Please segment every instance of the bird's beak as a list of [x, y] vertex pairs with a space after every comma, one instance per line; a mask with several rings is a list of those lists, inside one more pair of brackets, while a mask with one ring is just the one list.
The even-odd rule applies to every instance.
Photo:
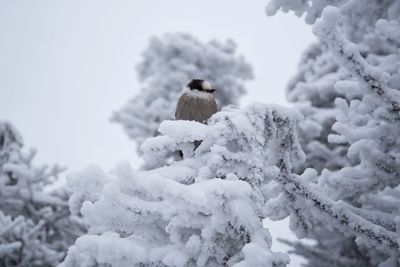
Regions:
[[206, 90], [208, 91], [206, 92], [213, 93], [217, 90], [213, 89], [209, 89], [210, 90]]

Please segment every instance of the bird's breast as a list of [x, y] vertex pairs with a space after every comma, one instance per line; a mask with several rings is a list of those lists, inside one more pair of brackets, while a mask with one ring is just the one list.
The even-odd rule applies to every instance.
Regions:
[[211, 117], [215, 113], [217, 112], [217, 105], [215, 101], [212, 96], [206, 98], [202, 97], [189, 96], [183, 93], [179, 99], [177, 105], [176, 115], [176, 119], [181, 120], [193, 120], [203, 122]]

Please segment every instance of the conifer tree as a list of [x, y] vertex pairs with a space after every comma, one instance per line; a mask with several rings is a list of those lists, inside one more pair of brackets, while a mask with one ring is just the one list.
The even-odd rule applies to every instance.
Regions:
[[51, 167], [45, 166], [37, 167], [32, 162], [36, 152], [32, 150], [24, 151], [22, 138], [17, 130], [10, 122], [0, 121], [0, 266], [54, 266], [61, 262], [69, 245], [74, 242], [76, 237], [82, 234], [85, 229], [79, 219], [70, 216], [67, 200], [69, 196], [64, 190], [46, 190], [46, 187], [54, 183], [63, 169], [56, 165]]
[[[304, 256], [309, 260], [308, 266], [378, 266], [399, 266], [398, 242], [387, 242], [391, 238], [381, 236], [374, 242], [377, 236], [365, 229], [367, 224], [379, 231], [386, 232], [394, 237], [400, 233], [398, 223], [400, 190], [399, 192], [400, 175], [398, 134], [399, 130], [400, 98], [399, 94], [400, 84], [400, 23], [400, 1], [366, 1], [348, 0], [326, 1], [291, 1], [271, 0], [267, 8], [267, 13], [271, 15], [281, 9], [285, 11], [291, 10], [301, 17], [304, 13], [307, 24], [314, 24], [313, 30], [319, 41], [307, 50], [301, 62], [298, 75], [288, 85], [288, 98], [300, 108], [305, 117], [305, 121], [300, 127], [299, 136], [307, 158], [304, 164], [298, 166], [298, 173], [309, 167], [319, 171], [311, 181], [321, 193], [355, 213], [360, 218], [365, 219], [364, 224], [346, 217], [341, 224], [351, 223], [357, 226], [357, 231], [337, 231], [332, 222], [313, 218], [309, 221], [312, 225], [306, 236], [315, 240], [317, 245], [311, 246], [300, 243], [293, 244], [295, 252]], [[361, 231], [371, 238], [360, 238]]]
[[[183, 150], [184, 158], [165, 166], [144, 171], [133, 170], [128, 163], [120, 163], [108, 175], [98, 167], [92, 166], [69, 177], [69, 185], [74, 191], [70, 201], [71, 207], [82, 215], [89, 228], [88, 234], [78, 238], [74, 246], [70, 247], [64, 266], [75, 266], [79, 264], [86, 266], [108, 265], [117, 266], [237, 266], [286, 266], [289, 260], [287, 255], [270, 251], [271, 239], [268, 230], [263, 227], [262, 220], [270, 213], [265, 205], [280, 187], [274, 180], [289, 179], [292, 162], [302, 161], [304, 157], [297, 140], [295, 125], [301, 117], [298, 113], [281, 107], [253, 104], [243, 110], [229, 107], [214, 115], [206, 125], [193, 121], [164, 121], [159, 128], [161, 135], [147, 140], [142, 145], [145, 161], [157, 167], [169, 152]], [[193, 151], [194, 140], [203, 140], [197, 149]]]

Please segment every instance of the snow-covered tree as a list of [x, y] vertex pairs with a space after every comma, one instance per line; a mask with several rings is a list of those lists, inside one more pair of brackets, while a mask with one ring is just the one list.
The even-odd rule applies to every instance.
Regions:
[[303, 56], [298, 74], [288, 85], [288, 98], [296, 104], [305, 116], [305, 120], [299, 128], [299, 137], [307, 158], [306, 162], [296, 167], [299, 172], [311, 167], [318, 171], [308, 178], [309, 187], [314, 189], [338, 206], [344, 211], [353, 213], [353, 218], [346, 215], [338, 222], [337, 218], [330, 220], [321, 219], [316, 210], [327, 210], [320, 205], [311, 205], [307, 222], [310, 226], [304, 235], [315, 240], [316, 244], [312, 246], [299, 243], [293, 244], [296, 253], [303, 255], [309, 260], [308, 266], [384, 266], [399, 266], [400, 200], [400, 143], [399, 139], [400, 123], [400, 0], [377, 1], [342, 0], [328, 1], [271, 0], [267, 8], [267, 14], [272, 15], [280, 9], [284, 11], [294, 11], [297, 16], [305, 15], [305, 19], [308, 24], [314, 24], [314, 33], [319, 39], [319, 43], [312, 45]]
[[204, 79], [210, 82], [217, 91], [215, 95], [220, 107], [230, 104], [237, 104], [241, 96], [245, 93], [244, 82], [252, 78], [252, 69], [242, 56], [236, 55], [236, 45], [231, 39], [224, 42], [213, 40], [205, 43], [186, 33], [176, 33], [172, 34], [166, 34], [159, 38], [151, 38], [148, 48], [143, 53], [143, 60], [137, 67], [139, 80], [144, 84], [142, 89], [118, 111], [113, 114], [112, 121], [121, 123], [127, 135], [140, 146], [146, 138], [155, 136], [160, 123], [165, 120], [174, 119], [176, 103], [182, 89], [191, 80], [195, 78]]
[[[303, 161], [304, 155], [298, 143], [295, 127], [301, 116], [294, 111], [273, 105], [253, 104], [244, 109], [228, 106], [211, 118], [207, 125], [192, 121], [163, 121], [158, 129], [161, 135], [147, 140], [141, 145], [147, 165], [158, 166], [168, 153], [179, 150], [183, 151], [183, 158], [163, 167], [142, 171], [133, 170], [128, 163], [119, 163], [108, 175], [97, 166], [91, 166], [68, 177], [68, 185], [74, 192], [70, 200], [71, 211], [82, 215], [89, 228], [88, 234], [78, 238], [74, 246], [70, 247], [63, 266], [212, 266], [285, 266], [290, 259], [284, 254], [271, 252], [271, 236], [261, 222], [266, 216], [277, 211], [265, 204], [282, 191], [281, 183], [287, 184], [292, 181], [291, 164]], [[195, 140], [202, 140], [201, 144], [193, 151]], [[285, 210], [293, 210], [290, 202]]]
[[0, 266], [55, 266], [64, 258], [67, 247], [82, 233], [83, 228], [79, 221], [70, 216], [67, 200], [69, 195], [61, 191], [54, 192], [46, 191], [46, 187], [54, 182], [62, 169], [56, 165], [50, 168], [46, 166], [36, 167], [31, 163], [35, 155], [35, 150], [23, 151], [23, 142], [20, 134], [10, 122], [0, 121]]

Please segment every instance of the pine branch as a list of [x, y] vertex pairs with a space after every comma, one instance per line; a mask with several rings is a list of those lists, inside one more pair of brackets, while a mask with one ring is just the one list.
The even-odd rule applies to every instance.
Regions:
[[342, 227], [354, 235], [370, 240], [378, 246], [392, 250], [400, 248], [400, 236], [398, 233], [390, 231], [378, 225], [372, 223], [361, 216], [355, 213], [345, 205], [334, 201], [314, 190], [307, 184], [302, 182], [300, 177], [296, 175], [280, 175], [275, 179], [284, 186], [286, 192], [290, 195], [292, 194], [303, 199], [311, 202], [313, 207], [328, 220], [335, 220], [338, 230], [342, 230]]
[[384, 74], [377, 69], [369, 65], [361, 55], [357, 46], [349, 41], [339, 29], [338, 25], [342, 19], [339, 9], [334, 7], [326, 7], [323, 12], [322, 17], [318, 19], [313, 29], [314, 34], [318, 36], [330, 49], [337, 57], [337, 59], [341, 62], [343, 67], [353, 75], [373, 93], [379, 97], [388, 106], [390, 111], [396, 116], [396, 120], [400, 120], [400, 103], [390, 95], [390, 89], [387, 85], [384, 78]]

